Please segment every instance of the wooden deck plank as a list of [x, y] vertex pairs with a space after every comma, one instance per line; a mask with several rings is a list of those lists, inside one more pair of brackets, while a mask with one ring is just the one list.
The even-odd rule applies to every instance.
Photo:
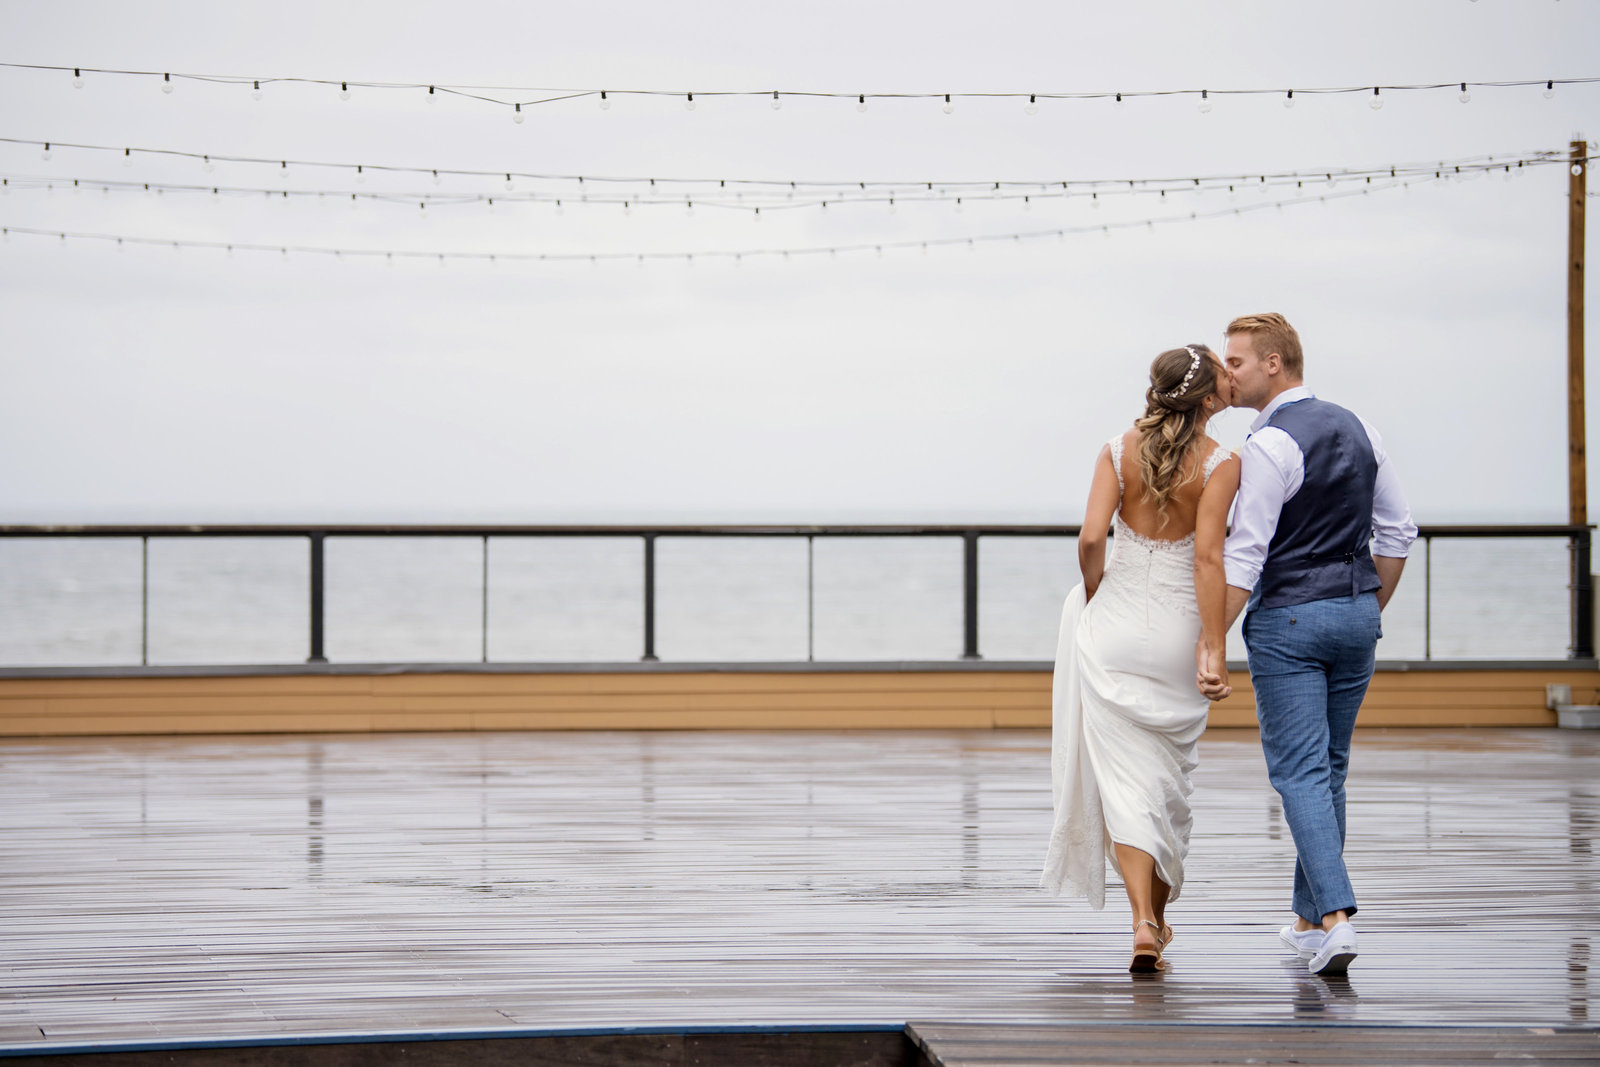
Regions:
[[1236, 1026], [998, 1026], [914, 1023], [907, 1029], [934, 1067], [1062, 1067], [1087, 1064], [1129, 1064], [1136, 1065], [1220, 1063], [1338, 1065], [1384, 1065], [1388, 1067], [1427, 1067], [1517, 1061], [1579, 1064], [1600, 1061], [1600, 1033], [1595, 1030], [1516, 1027], [1378, 1027], [1344, 1026], [1335, 1028]]

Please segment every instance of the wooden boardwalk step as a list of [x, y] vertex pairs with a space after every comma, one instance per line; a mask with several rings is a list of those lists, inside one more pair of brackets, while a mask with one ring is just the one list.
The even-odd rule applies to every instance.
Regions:
[[1600, 1061], [1600, 1031], [1592, 1028], [1461, 1027], [1102, 1025], [1007, 1026], [953, 1023], [912, 1023], [906, 1029], [933, 1067], [1062, 1067], [1093, 1064], [1152, 1065], [1227, 1064], [1424, 1067], [1501, 1063], [1593, 1064]]

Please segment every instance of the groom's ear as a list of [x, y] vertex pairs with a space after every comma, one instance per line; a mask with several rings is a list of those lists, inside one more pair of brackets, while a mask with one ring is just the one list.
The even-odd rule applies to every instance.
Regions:
[[1269, 375], [1275, 375], [1283, 372], [1284, 366], [1281, 354], [1277, 352], [1272, 352], [1264, 356], [1262, 360]]

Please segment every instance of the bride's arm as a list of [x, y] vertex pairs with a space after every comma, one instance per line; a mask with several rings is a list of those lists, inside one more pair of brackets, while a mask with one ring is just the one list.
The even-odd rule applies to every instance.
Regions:
[[1083, 522], [1078, 540], [1078, 554], [1086, 600], [1093, 597], [1103, 576], [1105, 561], [1107, 534], [1119, 502], [1120, 493], [1115, 470], [1112, 464], [1109, 445], [1101, 449], [1096, 465]]
[[1219, 689], [1227, 688], [1226, 647], [1227, 624], [1226, 617], [1227, 585], [1223, 562], [1223, 548], [1226, 537], [1228, 514], [1239, 486], [1241, 465], [1237, 457], [1230, 457], [1218, 466], [1203, 489], [1198, 507], [1196, 522], [1194, 575], [1197, 604], [1201, 621], [1200, 648], [1197, 652], [1197, 668], [1220, 678]]

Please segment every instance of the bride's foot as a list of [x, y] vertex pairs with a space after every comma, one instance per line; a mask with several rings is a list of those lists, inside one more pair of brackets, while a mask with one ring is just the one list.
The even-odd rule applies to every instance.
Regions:
[[[1162, 955], [1161, 926], [1150, 920], [1139, 920], [1133, 925], [1134, 937], [1134, 946], [1128, 972], [1135, 974], [1149, 974], [1159, 972], [1163, 966]], [[1145, 927], [1155, 933], [1146, 933]]]
[[1173, 939], [1175, 935], [1174, 929], [1169, 925], [1162, 921], [1160, 931], [1157, 935], [1157, 939], [1159, 946], [1163, 952]]

